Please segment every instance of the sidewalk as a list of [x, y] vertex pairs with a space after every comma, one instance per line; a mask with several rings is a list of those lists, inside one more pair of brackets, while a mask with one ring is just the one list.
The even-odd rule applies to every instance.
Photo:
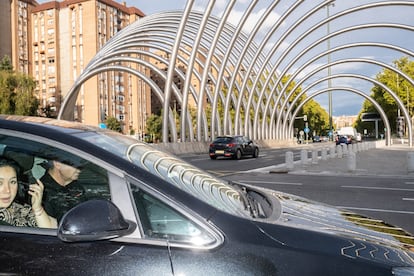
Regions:
[[363, 176], [381, 176], [410, 178], [414, 178], [414, 173], [408, 171], [410, 166], [412, 170], [413, 164], [409, 164], [408, 155], [409, 152], [414, 152], [414, 148], [409, 148], [408, 145], [403, 145], [399, 144], [386, 147], [375, 148], [355, 153], [356, 166], [355, 170], [350, 170], [348, 164], [348, 156], [330, 158], [328, 156], [327, 160], [323, 160], [319, 157], [317, 164], [312, 164], [311, 160], [308, 160], [308, 164], [304, 165], [300, 161], [296, 161], [293, 169], [286, 171], [286, 167], [285, 164], [277, 166], [278, 167], [269, 168], [269, 173], [281, 173], [283, 172], [291, 174], [309, 174], [332, 175]]

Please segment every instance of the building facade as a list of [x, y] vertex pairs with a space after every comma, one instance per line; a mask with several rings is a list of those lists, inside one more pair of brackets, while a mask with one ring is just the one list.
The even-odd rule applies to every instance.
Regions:
[[[125, 2], [121, 4], [112, 0], [73, 0], [51, 1], [40, 4], [33, 0], [2, 0], [0, 4], [2, 36], [9, 38], [0, 40], [0, 56], [10, 55], [14, 70], [33, 76], [37, 84], [35, 93], [39, 97], [41, 108], [46, 116], [56, 116], [67, 93], [86, 66], [107, 41], [123, 28], [145, 16], [140, 10], [134, 7], [127, 7]], [[86, 124], [97, 125], [104, 122], [107, 117], [115, 117], [121, 124], [123, 133], [128, 134], [134, 133], [143, 135], [147, 118], [151, 112], [151, 92], [148, 86], [132, 74], [124, 72], [107, 71], [101, 73], [97, 76], [90, 79], [84, 84], [78, 100], [75, 119]]]
[[1, 35], [0, 44], [0, 54], [1, 60], [5, 55], [10, 58], [13, 68], [17, 71], [27, 74], [31, 74], [31, 68], [30, 64], [31, 60], [31, 47], [30, 43], [31, 39], [31, 13], [37, 4], [37, 2], [33, 0], [2, 0], [0, 3], [0, 31]]

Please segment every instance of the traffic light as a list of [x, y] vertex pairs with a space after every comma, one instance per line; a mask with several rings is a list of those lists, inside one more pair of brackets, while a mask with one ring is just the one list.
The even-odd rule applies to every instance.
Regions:
[[402, 116], [398, 117], [397, 118], [397, 134], [399, 138], [400, 136], [400, 138], [404, 136], [405, 128], [405, 122], [404, 117], [400, 117]]

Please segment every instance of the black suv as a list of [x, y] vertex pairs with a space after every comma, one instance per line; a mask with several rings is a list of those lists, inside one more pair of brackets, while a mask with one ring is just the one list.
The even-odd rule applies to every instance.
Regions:
[[229, 157], [236, 159], [241, 159], [241, 157], [246, 155], [250, 155], [255, 158], [257, 158], [259, 154], [259, 149], [257, 145], [253, 141], [247, 137], [243, 136], [219, 136], [210, 144], [209, 151], [209, 155], [211, 159], [216, 159], [218, 156]]

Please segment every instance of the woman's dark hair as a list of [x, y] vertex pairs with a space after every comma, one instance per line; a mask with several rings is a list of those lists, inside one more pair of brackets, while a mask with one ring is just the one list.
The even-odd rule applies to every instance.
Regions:
[[3, 167], [9, 166], [15, 169], [16, 173], [16, 175], [19, 175], [21, 170], [20, 166], [13, 160], [8, 159], [3, 157], [0, 157], [0, 168]]

